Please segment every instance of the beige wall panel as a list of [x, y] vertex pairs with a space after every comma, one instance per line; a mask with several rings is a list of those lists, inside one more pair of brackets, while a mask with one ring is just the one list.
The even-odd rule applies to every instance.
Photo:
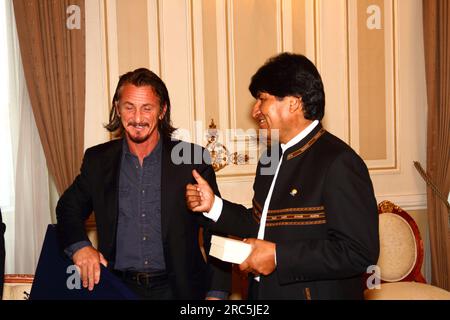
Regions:
[[150, 69], [158, 75], [162, 74], [161, 73], [160, 56], [160, 19], [159, 4], [159, 0], [147, 0], [147, 20], [148, 26], [149, 64]]
[[322, 0], [317, 9], [317, 13], [320, 17], [316, 35], [321, 39], [321, 43], [318, 47], [318, 69], [321, 74], [324, 85], [326, 105], [325, 106], [325, 115], [322, 123], [326, 129], [344, 141], [349, 143], [349, 127], [348, 129], [349, 117], [348, 82], [349, 80], [348, 73], [347, 32], [347, 11], [346, 2], [341, 0]]
[[110, 104], [108, 94], [108, 82], [106, 44], [106, 36], [104, 10], [103, 1], [88, 0], [85, 2], [86, 18], [86, 95], [85, 117], [84, 148], [86, 149], [90, 147], [109, 140], [109, 134], [102, 124], [108, 122], [109, 108]]
[[149, 46], [148, 42], [149, 37], [148, 33], [147, 4], [147, 0], [135, 0], [131, 1], [127, 0], [117, 0], [116, 8], [117, 12], [117, 35], [118, 49], [119, 73], [122, 74], [140, 67], [144, 67], [149, 68]]
[[305, 0], [292, 0], [292, 20], [293, 42], [293, 52], [306, 55], [306, 11]]
[[422, 0], [401, 1], [394, 1], [396, 21], [398, 53], [397, 73], [398, 117], [396, 121], [397, 126], [398, 150], [398, 164], [397, 169], [390, 172], [371, 171], [371, 176], [378, 201], [390, 200], [406, 210], [417, 209], [422, 209], [426, 207], [426, 185], [414, 167], [413, 161], [419, 161], [424, 165], [426, 161], [426, 112], [427, 100], [424, 58], [422, 14]]
[[219, 176], [217, 179], [218, 186], [222, 197], [230, 201], [244, 205], [248, 208], [252, 206], [253, 192], [253, 186], [254, 178], [251, 176], [244, 177], [242, 176], [229, 176], [223, 177]]
[[[359, 139], [360, 155], [366, 160], [381, 160], [387, 158], [386, 145], [386, 104], [385, 43], [384, 12], [384, 0], [357, 0], [358, 29], [358, 76], [359, 84], [358, 88], [359, 92], [359, 120]], [[372, 5], [377, 5], [381, 10], [381, 29], [368, 29], [367, 24], [368, 17], [367, 8]]]
[[204, 75], [204, 87], [205, 105], [200, 107], [205, 107], [206, 127], [209, 125], [211, 119], [213, 119], [218, 127], [220, 127], [219, 102], [218, 85], [218, 70], [217, 37], [216, 1], [206, 0], [202, 0], [202, 13], [203, 35], [203, 53]]
[[262, 64], [270, 57], [277, 53], [277, 1], [273, 0], [231, 0], [233, 8], [232, 12], [233, 32], [230, 36], [233, 36], [233, 42], [234, 78], [236, 118], [236, 127], [244, 130], [257, 127], [251, 116], [251, 108], [254, 102], [253, 98], [248, 90], [251, 77]]
[[175, 127], [185, 130], [190, 134], [189, 138], [184, 135], [179, 137], [194, 142], [195, 101], [194, 86], [194, 62], [192, 40], [193, 42], [192, 13], [191, 1], [187, 0], [183, 1], [177, 0], [163, 0], [159, 1], [160, 19], [161, 75], [168, 88], [172, 105], [172, 120]]

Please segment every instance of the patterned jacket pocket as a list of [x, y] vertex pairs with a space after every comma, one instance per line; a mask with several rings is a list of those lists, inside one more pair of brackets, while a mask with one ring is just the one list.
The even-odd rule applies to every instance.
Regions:
[[[326, 216], [325, 211], [323, 206], [319, 206], [315, 207], [308, 207], [286, 208], [274, 210], [268, 210], [266, 223], [266, 227], [284, 226], [291, 225], [318, 225], [326, 223]], [[259, 203], [253, 200], [253, 216], [255, 220], [259, 223], [261, 219], [262, 213], [262, 208]]]
[[269, 210], [268, 213], [266, 226], [269, 227], [292, 225], [302, 226], [303, 225], [320, 225], [326, 223], [326, 216], [323, 205], [319, 207], [308, 207], [290, 208], [275, 210]]

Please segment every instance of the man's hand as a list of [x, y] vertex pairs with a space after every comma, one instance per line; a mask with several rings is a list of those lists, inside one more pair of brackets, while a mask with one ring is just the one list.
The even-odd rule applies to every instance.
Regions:
[[78, 268], [80, 273], [84, 288], [88, 288], [91, 292], [95, 285], [99, 283], [100, 279], [100, 263], [106, 267], [108, 263], [101, 253], [92, 247], [88, 246], [80, 249], [75, 252], [72, 258], [73, 262]]
[[250, 239], [245, 239], [244, 241], [252, 245], [252, 252], [248, 257], [243, 263], [239, 265], [240, 270], [242, 271], [254, 273], [256, 275], [268, 275], [272, 273], [275, 269], [275, 254], [276, 244], [271, 242], [252, 238]]
[[186, 187], [186, 202], [188, 209], [189, 209], [195, 212], [209, 212], [213, 205], [215, 197], [213, 191], [206, 180], [202, 178], [200, 174], [194, 169], [192, 172], [193, 176], [198, 184], [188, 184]]

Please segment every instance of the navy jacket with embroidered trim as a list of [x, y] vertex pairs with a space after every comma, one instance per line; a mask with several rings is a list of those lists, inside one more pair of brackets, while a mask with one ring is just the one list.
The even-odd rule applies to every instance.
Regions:
[[[261, 276], [258, 299], [362, 299], [364, 287], [363, 275], [368, 266], [377, 264], [379, 249], [378, 217], [376, 200], [367, 167], [361, 158], [345, 143], [333, 135], [325, 131], [320, 123], [310, 134], [297, 144], [285, 151], [284, 157], [272, 195], [266, 225], [264, 239], [276, 243], [276, 256], [277, 266], [274, 272], [267, 276]], [[270, 166], [259, 163], [253, 187], [254, 191], [253, 208], [249, 209], [237, 204], [224, 200], [222, 214], [214, 226], [215, 230], [244, 238], [257, 237], [262, 209], [274, 175], [261, 175], [261, 169]]]

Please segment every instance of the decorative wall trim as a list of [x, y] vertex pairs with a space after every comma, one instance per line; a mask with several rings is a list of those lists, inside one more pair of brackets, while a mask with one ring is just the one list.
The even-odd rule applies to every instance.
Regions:
[[292, 52], [293, 50], [293, 34], [292, 11], [292, 0], [281, 0], [281, 12], [280, 16], [282, 20], [281, 22], [282, 32], [281, 36], [282, 40], [282, 46], [281, 51], [285, 51]]
[[194, 0], [185, 0], [186, 23], [187, 55], [187, 59], [188, 75], [189, 79], [188, 83], [189, 109], [189, 130], [191, 133], [195, 133], [195, 129], [194, 122], [196, 119], [196, 94], [198, 90], [196, 90], [196, 74], [195, 65], [194, 38], [193, 15], [192, 1]]
[[319, 54], [321, 51], [321, 30], [322, 32], [321, 23], [321, 1], [315, 0], [313, 0], [313, 26], [314, 24], [313, 30], [314, 30], [313, 34], [314, 42], [313, 40], [314, 46], [313, 45], [314, 57], [314, 61], [313, 61], [318, 69], [319, 70], [321, 70], [322, 63], [321, 59], [321, 55]]
[[[235, 80], [235, 61], [234, 57], [235, 47], [234, 42], [235, 44], [234, 34], [235, 34], [233, 21], [234, 1], [232, 0], [227, 0], [226, 14], [227, 18], [227, 33], [228, 55], [227, 65], [228, 69], [228, 83], [229, 95], [228, 102], [229, 102], [228, 109], [228, 120], [226, 128], [236, 129], [236, 103]], [[235, 136], [236, 139], [240, 137]]]
[[217, 36], [217, 50], [218, 72], [218, 89], [219, 95], [218, 99], [219, 103], [219, 120], [218, 127], [221, 129], [229, 127], [229, 93], [229, 67], [228, 63], [229, 59], [229, 54], [228, 31], [227, 27], [229, 23], [228, 21], [227, 4], [228, 0], [217, 0], [216, 5]]
[[158, 44], [159, 50], [159, 59], [160, 77], [164, 79], [165, 73], [165, 67], [164, 63], [165, 51], [165, 40], [164, 42], [165, 36], [164, 25], [165, 21], [164, 16], [164, 1], [155, 0], [157, 1], [157, 16], [159, 24], [158, 28], [159, 40]]
[[[378, 160], [364, 160], [371, 171], [376, 170], [391, 170], [398, 169], [398, 132], [397, 128], [398, 110], [397, 104], [398, 98], [398, 92], [397, 88], [398, 74], [397, 63], [398, 59], [397, 38], [396, 0], [385, 0], [385, 9], [383, 13], [384, 20], [383, 31], [384, 29], [386, 69], [385, 71], [386, 117], [386, 146], [387, 158]], [[358, 23], [357, 0], [346, 0], [347, 11], [347, 30], [348, 36], [347, 51], [347, 60], [349, 71], [348, 92], [349, 90], [349, 142], [356, 152], [360, 152], [360, 146], [359, 131], [360, 127], [359, 118], [359, 95], [358, 66]]]
[[190, 0], [191, 14], [191, 25], [193, 61], [194, 91], [194, 107], [195, 115], [194, 120], [202, 122], [203, 126], [199, 129], [203, 132], [194, 132], [195, 136], [202, 134], [208, 124], [205, 114], [206, 114], [205, 91], [204, 66], [203, 41], [203, 30], [202, 7], [202, 3], [199, 1]]
[[147, 11], [148, 23], [149, 31], [148, 29], [149, 37], [149, 65], [151, 70], [157, 74], [161, 76], [161, 55], [160, 51], [161, 43], [160, 35], [161, 31], [160, 22], [159, 0], [147, 0]]
[[84, 150], [96, 144], [108, 141], [109, 137], [109, 133], [101, 127], [100, 133], [98, 129], [99, 124], [107, 122], [110, 104], [109, 89], [109, 81], [107, 45], [105, 10], [104, 1], [88, 1], [85, 3], [86, 21], [86, 43], [91, 44], [86, 46], [86, 83], [89, 84], [86, 88], [84, 143]]
[[411, 210], [422, 210], [427, 208], [427, 194], [404, 194], [400, 195], [376, 195], [377, 203], [379, 203], [385, 200], [388, 200], [406, 211]]
[[398, 56], [397, 29], [398, 31], [397, 23], [396, 0], [385, 0], [385, 20], [385, 28], [392, 30], [385, 38], [385, 44], [387, 61], [385, 70], [386, 74], [386, 121], [387, 137], [386, 141], [387, 153], [387, 159], [383, 160], [367, 160], [366, 163], [371, 171], [380, 170], [384, 171], [398, 169], [399, 167], [398, 155], [400, 154], [400, 146], [398, 143], [398, 109], [398, 70], [397, 66]]
[[107, 61], [107, 66], [109, 78], [107, 79], [109, 80], [108, 93], [109, 101], [113, 101], [112, 100], [119, 77], [119, 59], [118, 55], [119, 51], [118, 48], [117, 25], [117, 15], [116, 8], [117, 4], [116, 0], [104, 0], [105, 13], [106, 17], [106, 39]]

